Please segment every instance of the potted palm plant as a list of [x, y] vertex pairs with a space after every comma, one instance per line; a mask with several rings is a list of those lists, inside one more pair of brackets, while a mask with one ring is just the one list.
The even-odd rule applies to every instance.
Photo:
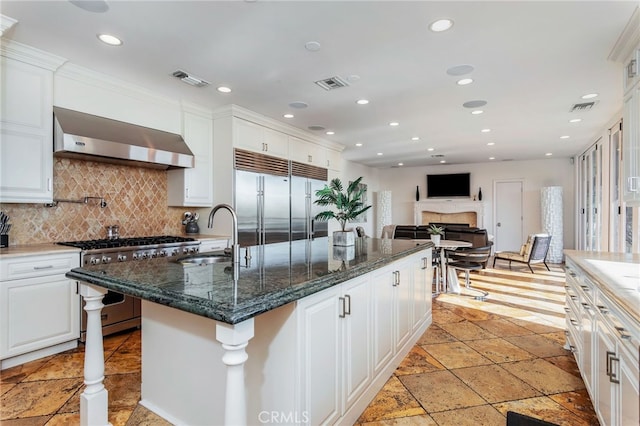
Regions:
[[427, 231], [430, 235], [431, 240], [435, 243], [433, 244], [438, 244], [441, 238], [444, 234], [444, 227], [438, 226], [434, 224], [431, 224], [427, 229]]
[[333, 245], [342, 246], [350, 246], [355, 244], [355, 238], [354, 233], [345, 229], [347, 222], [351, 221], [368, 210], [371, 206], [365, 206], [362, 201], [363, 196], [366, 189], [359, 187], [362, 177], [359, 177], [348, 185], [345, 193], [342, 182], [339, 178], [335, 178], [321, 190], [316, 191], [317, 198], [314, 203], [321, 206], [334, 206], [337, 211], [329, 210], [318, 213], [315, 217], [316, 220], [323, 221], [327, 221], [331, 219], [335, 219], [341, 224], [341, 231], [335, 231], [333, 234]]

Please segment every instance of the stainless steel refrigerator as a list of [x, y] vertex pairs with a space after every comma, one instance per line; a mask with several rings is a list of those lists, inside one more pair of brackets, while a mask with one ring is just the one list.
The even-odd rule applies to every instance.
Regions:
[[326, 185], [326, 181], [297, 176], [291, 176], [291, 240], [297, 240], [327, 236], [328, 229], [328, 225], [326, 221], [320, 222], [314, 219], [316, 214], [326, 209], [326, 206], [318, 206], [314, 202], [317, 198], [315, 193]]
[[235, 192], [236, 212], [238, 216], [238, 239], [241, 246], [248, 246], [289, 241], [290, 235], [289, 192], [290, 192], [289, 177], [239, 170], [235, 171]]
[[291, 240], [309, 239], [327, 236], [328, 232], [328, 225], [326, 221], [320, 222], [314, 219], [316, 214], [327, 209], [327, 206], [318, 206], [314, 202], [317, 198], [315, 194], [327, 184], [327, 170], [317, 167], [292, 161], [291, 164]]

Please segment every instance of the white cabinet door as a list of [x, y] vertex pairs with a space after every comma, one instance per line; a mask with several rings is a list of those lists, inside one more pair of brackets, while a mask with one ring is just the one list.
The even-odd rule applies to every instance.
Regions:
[[167, 174], [168, 184], [168, 206], [175, 206], [211, 207], [213, 203], [213, 172], [212, 168], [213, 158], [213, 123], [212, 118], [186, 112], [183, 115], [183, 131], [184, 139], [194, 155], [195, 162], [193, 168], [169, 170]]
[[68, 280], [62, 275], [50, 276], [0, 282], [0, 305], [1, 311], [0, 360], [79, 338], [80, 301], [75, 281]]
[[638, 348], [634, 346], [635, 354], [628, 353], [624, 348], [619, 348], [618, 352], [619, 366], [619, 407], [620, 405], [619, 422], [620, 425], [636, 425], [640, 424], [640, 381], [639, 372], [640, 366], [638, 358]]
[[612, 385], [611, 374], [612, 358], [615, 357], [615, 343], [612, 332], [601, 320], [597, 320], [595, 326], [597, 343], [595, 341], [594, 350], [595, 374], [594, 379], [596, 400], [593, 402], [600, 421], [605, 425], [614, 425], [614, 420], [615, 394]]
[[371, 339], [371, 294], [369, 280], [365, 279], [357, 279], [344, 284], [340, 301], [344, 300], [344, 318], [342, 322], [342, 369], [345, 404], [342, 411], [342, 415], [364, 391], [372, 378]]
[[300, 163], [313, 165], [326, 168], [326, 164], [322, 162], [321, 156], [322, 152], [319, 146], [315, 144], [290, 135], [289, 140], [289, 145], [290, 159]]
[[340, 287], [335, 287], [308, 297], [298, 303], [298, 339], [301, 351], [299, 355], [299, 373], [301, 390], [301, 410], [307, 414], [310, 424], [332, 424], [341, 414], [341, 405], [340, 401], [342, 376], [340, 369], [341, 348], [340, 341], [341, 315], [339, 303]]
[[341, 169], [341, 152], [331, 149], [325, 149], [326, 164], [325, 168], [326, 167], [331, 170], [338, 171], [338, 173]]
[[374, 375], [377, 375], [387, 364], [394, 354], [394, 323], [393, 319], [394, 309], [394, 290], [395, 276], [390, 268], [386, 267], [376, 272], [372, 279], [372, 290], [373, 310], [372, 314], [373, 318], [373, 352], [372, 350]]
[[233, 120], [233, 146], [255, 152], [259, 152], [282, 158], [288, 158], [288, 136], [285, 134], [249, 121], [234, 117]]
[[0, 90], [2, 94], [0, 108], [0, 173], [0, 202], [32, 203], [51, 202], [53, 195], [52, 183], [53, 173], [53, 150], [52, 146], [53, 130], [53, 75], [52, 71], [4, 57], [0, 57]]
[[413, 256], [408, 259], [398, 264], [396, 271], [398, 275], [396, 279], [397, 283], [395, 287], [394, 316], [396, 320], [395, 325], [395, 353], [407, 342], [411, 335], [413, 328], [413, 317], [412, 313], [413, 303], [413, 265], [416, 258]]
[[431, 310], [431, 281], [433, 274], [431, 254], [429, 250], [428, 254], [419, 256], [419, 261], [413, 261], [413, 330], [422, 325]]
[[640, 204], [640, 82], [624, 97], [623, 136], [623, 145], [622, 156], [624, 168], [624, 189], [623, 196], [625, 202], [635, 205]]

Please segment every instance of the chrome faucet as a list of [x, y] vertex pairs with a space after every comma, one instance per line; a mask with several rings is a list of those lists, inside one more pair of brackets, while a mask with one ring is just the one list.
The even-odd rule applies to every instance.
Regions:
[[225, 209], [229, 211], [232, 217], [233, 225], [233, 229], [231, 251], [232, 260], [234, 268], [234, 272], [237, 276], [239, 261], [239, 255], [240, 251], [238, 241], [238, 220], [237, 215], [235, 211], [230, 205], [226, 204], [219, 204], [214, 206], [209, 215], [208, 228], [213, 228], [213, 220], [215, 215], [217, 211], [221, 209]]

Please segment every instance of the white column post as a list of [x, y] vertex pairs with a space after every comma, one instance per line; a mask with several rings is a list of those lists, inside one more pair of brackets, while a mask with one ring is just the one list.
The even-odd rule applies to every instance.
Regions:
[[252, 318], [234, 325], [216, 322], [216, 339], [222, 343], [222, 346], [225, 351], [222, 360], [227, 367], [226, 388], [224, 422], [226, 426], [240, 426], [247, 425], [246, 394], [245, 390], [244, 369], [244, 364], [248, 358], [248, 356], [245, 350], [249, 340], [254, 336], [254, 320]]
[[80, 397], [80, 426], [94, 426], [111, 425], [108, 421], [108, 393], [103, 384], [104, 376], [104, 362], [103, 341], [101, 321], [102, 300], [107, 291], [103, 288], [80, 282], [80, 292], [86, 303], [84, 309], [87, 314], [87, 325], [84, 364], [84, 380], [85, 388]]

